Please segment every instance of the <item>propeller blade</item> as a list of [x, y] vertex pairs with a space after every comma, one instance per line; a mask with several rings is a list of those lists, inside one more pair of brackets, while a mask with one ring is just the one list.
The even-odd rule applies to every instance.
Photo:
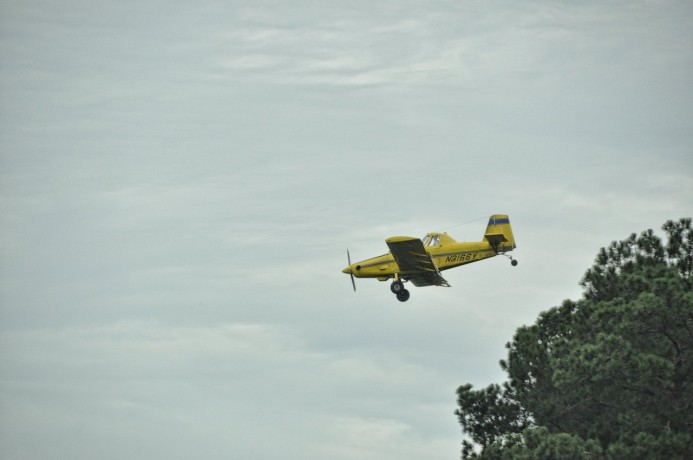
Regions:
[[[351, 281], [353, 288], [354, 292], [356, 292], [356, 288], [355, 281], [353, 274], [354, 273], [350, 273]], [[347, 252], [348, 262], [349, 266], [351, 266], [351, 261], [349, 251], [347, 248]]]

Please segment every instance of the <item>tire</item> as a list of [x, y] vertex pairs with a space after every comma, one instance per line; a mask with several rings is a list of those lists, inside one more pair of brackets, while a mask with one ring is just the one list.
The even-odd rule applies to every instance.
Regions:
[[397, 294], [398, 294], [404, 290], [404, 286], [402, 282], [403, 281], [397, 280], [393, 281], [390, 287], [392, 293]]
[[404, 289], [398, 293], [397, 294], [396, 296], [399, 301], [402, 302], [406, 302], [410, 297], [410, 293], [408, 290]]

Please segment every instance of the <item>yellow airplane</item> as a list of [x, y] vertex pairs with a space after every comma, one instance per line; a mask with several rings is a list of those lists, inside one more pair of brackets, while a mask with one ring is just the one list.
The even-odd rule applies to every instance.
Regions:
[[432, 285], [450, 287], [449, 283], [441, 276], [441, 271], [493, 257], [497, 255], [504, 255], [510, 259], [513, 267], [519, 262], [506, 253], [516, 248], [515, 242], [508, 215], [496, 214], [490, 217], [483, 239], [479, 242], [457, 242], [446, 233], [434, 232], [427, 234], [422, 240], [414, 237], [398, 236], [389, 238], [385, 241], [390, 250], [387, 254], [352, 264], [348, 249], [347, 253], [349, 264], [342, 272], [350, 275], [354, 291], [356, 290], [354, 278], [375, 278], [382, 282], [393, 278], [390, 289], [401, 303], [407, 301], [411, 295], [402, 283], [411, 281], [416, 287]]

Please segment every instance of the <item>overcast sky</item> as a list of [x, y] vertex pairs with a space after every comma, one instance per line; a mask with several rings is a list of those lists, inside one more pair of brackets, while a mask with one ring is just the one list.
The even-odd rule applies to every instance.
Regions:
[[[603, 245], [693, 213], [693, 4], [689, 1], [572, 2], [436, 1], [188, 1], [0, 0], [0, 457], [11, 459], [212, 459], [391, 460], [459, 458], [462, 436], [455, 415], [457, 386], [468, 382], [479, 387], [505, 379], [497, 364], [516, 328], [533, 322], [539, 312], [581, 295], [579, 280]], [[354, 261], [386, 253], [385, 238], [445, 229], [459, 241], [481, 240], [489, 215], [508, 213], [517, 239], [517, 268], [501, 257], [444, 273], [452, 288], [411, 288], [411, 300], [400, 304], [384, 282], [357, 280], [357, 293], [344, 273], [347, 247]]]

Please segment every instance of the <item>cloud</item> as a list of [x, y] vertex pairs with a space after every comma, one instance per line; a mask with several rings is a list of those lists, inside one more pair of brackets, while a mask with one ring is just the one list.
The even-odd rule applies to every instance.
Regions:
[[[176, 5], [155, 0], [139, 5], [26, 2], [9, 5], [4, 14], [0, 170], [0, 359], [3, 449], [27, 457], [114, 458], [133, 457], [278, 458], [418, 458], [459, 455], [459, 429], [453, 415], [455, 386], [469, 382], [479, 387], [504, 378], [497, 364], [517, 326], [532, 322], [539, 311], [581, 294], [577, 283], [602, 245], [691, 212], [691, 115], [690, 4], [641, 2], [617, 7], [607, 4], [468, 2], [353, 2], [337, 7], [328, 3], [235, 2]], [[343, 272], [348, 247], [354, 261], [386, 252], [385, 238], [399, 234], [417, 236], [446, 227], [456, 240], [479, 240], [488, 215], [508, 212], [518, 241], [518, 268], [500, 258], [445, 273], [452, 289], [416, 288], [405, 305], [394, 300], [386, 283], [360, 279], [356, 294]]]
[[[374, 453], [380, 451], [379, 455], [385, 455], [385, 458], [394, 458], [395, 453], [404, 449], [403, 442], [411, 431], [411, 427], [399, 420], [349, 417], [334, 417], [324, 420], [323, 431], [327, 433], [329, 444], [322, 447], [318, 446], [318, 451], [324, 455], [339, 459], [344, 458], [377, 458]], [[383, 452], [380, 446], [390, 446], [390, 452]]]
[[441, 435], [426, 437], [418, 436], [414, 428], [402, 420], [386, 418], [340, 417], [329, 417], [322, 420], [320, 431], [321, 437], [328, 442], [324, 444], [311, 443], [311, 449], [320, 455], [336, 459], [395, 459], [410, 455], [417, 458], [440, 455], [452, 455], [456, 445], [451, 439]]
[[[182, 442], [190, 442], [182, 451], [188, 452], [200, 447], [208, 438], [199, 427], [210, 425], [224, 441], [231, 433], [227, 430], [262, 427], [267, 436], [276, 437], [293, 422], [293, 429], [313, 430], [314, 435], [307, 442], [320, 450], [333, 443], [338, 432], [342, 439], [335, 448], [362, 452], [367, 449], [374, 455], [392, 442], [398, 444], [413, 427], [393, 419], [357, 416], [364, 411], [364, 401], [373, 401], [373, 388], [378, 388], [382, 399], [367, 411], [376, 414], [384, 410], [389, 398], [400, 399], [420, 390], [422, 384], [431, 380], [425, 371], [392, 356], [374, 356], [366, 349], [319, 351], [308, 348], [306, 342], [286, 327], [257, 324], [236, 323], [207, 327], [170, 327], [155, 323], [129, 322], [93, 328], [79, 328], [5, 331], [0, 334], [3, 350], [2, 382], [5, 416], [0, 419], [4, 432], [15, 441], [7, 445], [8, 452], [17, 452], [23, 431], [49, 433], [65, 422], [81, 432], [84, 455], [98, 453], [98, 444], [104, 437], [134, 439], [124, 452], [144, 441], [141, 435], [152, 426], [162, 427], [152, 437], [165, 445], [144, 447], [144, 451], [159, 455], [163, 452], [173, 453]], [[226, 451], [212, 455], [240, 454], [256, 446], [252, 438], [244, 442], [232, 435]], [[34, 454], [43, 455], [48, 446], [44, 444], [30, 449]], [[55, 453], [74, 451], [67, 445], [57, 443]], [[123, 451], [117, 449], [105, 458], [114, 458]], [[273, 422], [267, 419], [267, 410], [273, 411]], [[171, 438], [186, 431], [191, 431], [179, 439]], [[270, 452], [280, 446], [263, 448]]]

